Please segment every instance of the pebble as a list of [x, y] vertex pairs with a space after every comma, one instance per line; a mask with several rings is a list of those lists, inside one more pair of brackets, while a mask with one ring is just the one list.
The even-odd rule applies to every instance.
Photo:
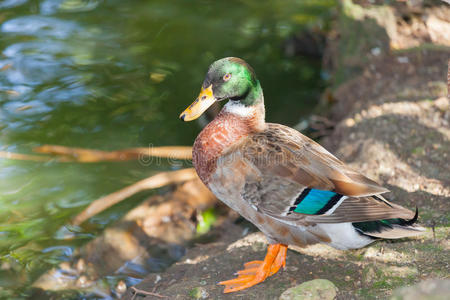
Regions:
[[324, 279], [317, 279], [308, 281], [294, 287], [290, 288], [283, 292], [279, 298], [279, 300], [294, 300], [298, 299], [310, 300], [331, 300], [336, 298], [337, 293], [338, 289], [331, 281]]
[[76, 286], [80, 288], [84, 288], [88, 286], [91, 283], [86, 276], [83, 275], [78, 278], [76, 282]]
[[409, 58], [405, 56], [401, 56], [397, 58], [398, 62], [403, 64], [408, 63], [409, 63]]
[[154, 282], [154, 284], [156, 284], [163, 278], [158, 274], [157, 273], [156, 278]]
[[372, 55], [377, 56], [381, 54], [381, 49], [378, 47], [374, 47], [376, 48], [373, 48], [370, 50]]
[[86, 269], [86, 264], [84, 260], [85, 259], [80, 258], [77, 262], [76, 265], [76, 271], [77, 269], [78, 273], [80, 273], [84, 272]]
[[122, 280], [120, 280], [117, 284], [115, 290], [117, 294], [121, 295], [126, 291], [127, 287], [126, 283]]
[[196, 287], [189, 291], [189, 296], [194, 299], [207, 299], [209, 296], [208, 292], [202, 287]]

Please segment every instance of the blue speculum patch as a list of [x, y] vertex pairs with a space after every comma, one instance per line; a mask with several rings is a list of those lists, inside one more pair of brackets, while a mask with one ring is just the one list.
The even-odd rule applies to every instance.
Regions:
[[306, 193], [302, 193], [298, 198], [302, 197], [303, 199], [297, 199], [296, 203], [299, 200], [299, 203], [295, 209], [294, 212], [306, 214], [316, 214], [320, 211], [336, 196], [340, 195], [334, 192], [330, 191], [326, 191], [314, 189], [307, 189], [310, 190]]

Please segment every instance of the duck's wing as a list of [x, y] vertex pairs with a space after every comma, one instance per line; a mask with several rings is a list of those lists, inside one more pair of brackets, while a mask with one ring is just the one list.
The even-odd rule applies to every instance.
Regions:
[[276, 124], [268, 124], [268, 128], [262, 132], [251, 135], [235, 149], [253, 172], [248, 176], [241, 192], [243, 198], [249, 202], [260, 211], [279, 219], [291, 222], [302, 221], [309, 221], [318, 223], [359, 222], [395, 218], [410, 219], [414, 217], [413, 212], [398, 205], [389, 202], [379, 194], [389, 191], [346, 165], [318, 144], [295, 130], [285, 126]]

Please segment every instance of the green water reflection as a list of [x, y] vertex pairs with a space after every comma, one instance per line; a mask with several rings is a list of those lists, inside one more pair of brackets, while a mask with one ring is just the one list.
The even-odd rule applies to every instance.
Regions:
[[[286, 38], [306, 27], [324, 27], [334, 0], [244, 1], [171, 1], [29, 0], [2, 0], [0, 6], [0, 150], [29, 154], [34, 146], [52, 144], [108, 150], [147, 145], [190, 145], [200, 129], [199, 123], [181, 123], [177, 116], [197, 95], [208, 65], [216, 59], [227, 56], [243, 57], [255, 68], [264, 90], [269, 121], [293, 124], [311, 111], [322, 88], [320, 81], [320, 61], [309, 58], [290, 58], [285, 56], [281, 45]], [[62, 240], [61, 228], [77, 213], [93, 200], [161, 170], [173, 168], [166, 163], [144, 166], [138, 162], [83, 164], [40, 163], [0, 159], [0, 297], [15, 294], [27, 295], [26, 287], [44, 271], [70, 257], [73, 249], [96, 236], [101, 230], [143, 199], [142, 194], [90, 220], [89, 231], [76, 228], [73, 240]]]

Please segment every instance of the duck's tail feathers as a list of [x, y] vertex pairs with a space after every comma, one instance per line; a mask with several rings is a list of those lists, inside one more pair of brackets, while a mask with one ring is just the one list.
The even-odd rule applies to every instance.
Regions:
[[409, 220], [399, 218], [362, 222], [356, 222], [352, 223], [353, 227], [360, 233], [367, 236], [374, 238], [395, 239], [406, 237], [415, 236], [423, 234], [426, 229], [415, 224], [418, 218], [418, 209], [416, 206], [416, 211], [414, 217]]

